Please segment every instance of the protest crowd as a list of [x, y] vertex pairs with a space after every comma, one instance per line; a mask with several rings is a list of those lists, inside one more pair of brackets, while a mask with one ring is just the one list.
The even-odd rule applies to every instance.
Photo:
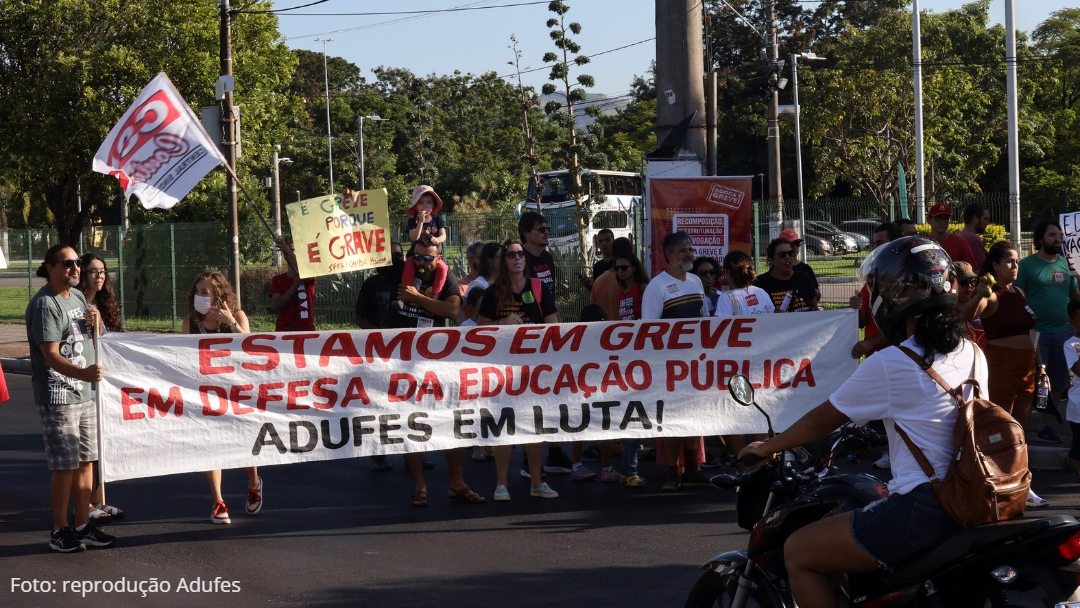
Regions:
[[[766, 245], [768, 271], [758, 275], [752, 257], [733, 249], [722, 259], [697, 255], [691, 235], [678, 231], [668, 234], [655, 252], [664, 270], [650, 277], [631, 240], [601, 229], [594, 242], [597, 261], [581, 283], [591, 302], [575, 320], [559, 315], [555, 261], [548, 249], [549, 222], [537, 211], [520, 214], [517, 237], [501, 242], [475, 242], [467, 247], [467, 275], [457, 277], [444, 260], [442, 248], [447, 239], [441, 198], [433, 188], [421, 185], [413, 190], [407, 229], [408, 242], [390, 244], [390, 263], [374, 270], [363, 283], [355, 306], [355, 325], [363, 330], [517, 325], [810, 313], [821, 310], [821, 290], [813, 269], [800, 259], [804, 241], [796, 230], [784, 229]], [[1067, 414], [1073, 429], [1072, 461], [1080, 473], [1080, 386], [1072, 388], [1069, 375], [1080, 373], [1080, 291], [1061, 251], [1062, 229], [1054, 220], [1042, 220], [1033, 227], [1036, 251], [1022, 259], [1014, 244], [1002, 240], [985, 249], [981, 238], [990, 214], [978, 204], [964, 209], [965, 230], [948, 233], [949, 206], [938, 202], [930, 208], [930, 239], [950, 254], [960, 313], [970, 336], [985, 352], [989, 370], [989, 398], [1009, 411], [1025, 427], [1035, 422], [1032, 412], [1037, 384], [1045, 380], [1055, 398], [1068, 401]], [[93, 338], [125, 329], [104, 259], [94, 254], [79, 255], [71, 246], [55, 245], [45, 254], [37, 273], [47, 281], [26, 308], [26, 330], [31, 349], [33, 387], [51, 476], [51, 549], [62, 553], [109, 546], [116, 539], [98, 526], [126, 515], [120, 506], [107, 504], [96, 472], [98, 433], [93, 384], [110, 374], [94, 358]], [[702, 469], [735, 464], [738, 452], [758, 437], [750, 434], [672, 438], [524, 444], [519, 475], [527, 481], [530, 498], [557, 499], [560, 494], [547, 480], [563, 474], [573, 481], [619, 484], [631, 490], [651, 486], [667, 491], [704, 486], [709, 482]], [[477, 505], [511, 500], [512, 445], [444, 450], [450, 500]], [[224, 274], [209, 270], [193, 278], [182, 328], [184, 334], [243, 334], [250, 324]], [[291, 246], [278, 242], [287, 267], [267, 285], [278, 332], [317, 331], [316, 279], [301, 278]], [[851, 345], [851, 358], [867, 358], [891, 343], [875, 324], [869, 291], [864, 287], [850, 298], [849, 307], [857, 312], [863, 338]], [[413, 483], [410, 507], [427, 508], [431, 499], [425, 477], [438, 464], [418, 452], [404, 455], [404, 466]], [[483, 497], [465, 481], [464, 458], [494, 463], [495, 493]], [[207, 471], [210, 523], [230, 524], [229, 506], [222, 497], [221, 470]], [[248, 468], [244, 513], [253, 517], [263, 509], [264, 487], [257, 468]], [[913, 224], [884, 222], [873, 231], [874, 248], [913, 232]], [[645, 479], [638, 462], [653, 458], [664, 473], [659, 479]], [[376, 472], [392, 471], [395, 465], [384, 455], [369, 459]], [[1040, 508], [1048, 503], [1030, 491], [1027, 506]], [[1049, 442], [1062, 441], [1048, 425], [1039, 436]], [[888, 469], [888, 454], [873, 466]]]

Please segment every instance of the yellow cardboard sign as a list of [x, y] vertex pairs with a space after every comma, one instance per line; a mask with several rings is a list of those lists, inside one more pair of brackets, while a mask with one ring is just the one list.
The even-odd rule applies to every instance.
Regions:
[[354, 198], [344, 198], [339, 194], [308, 199], [286, 205], [300, 277], [305, 278], [385, 266], [391, 264], [388, 204], [388, 195], [385, 189], [357, 191]]

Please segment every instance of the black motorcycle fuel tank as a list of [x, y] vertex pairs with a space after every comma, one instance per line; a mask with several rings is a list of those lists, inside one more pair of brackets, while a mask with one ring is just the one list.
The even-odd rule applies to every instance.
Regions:
[[782, 560], [781, 553], [785, 540], [798, 529], [832, 514], [856, 509], [887, 496], [888, 492], [885, 484], [875, 477], [867, 474], [840, 474], [826, 477], [815, 482], [803, 494], [773, 510], [759, 521], [753, 528], [748, 549], [749, 558], [757, 562], [774, 558]]

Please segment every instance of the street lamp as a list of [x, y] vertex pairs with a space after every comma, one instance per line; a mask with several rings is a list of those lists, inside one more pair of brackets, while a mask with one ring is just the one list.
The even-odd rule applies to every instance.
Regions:
[[[794, 127], [796, 143], [796, 158], [797, 192], [799, 209], [800, 229], [805, 233], [805, 215], [803, 185], [803, 177], [801, 153], [800, 110], [798, 93], [797, 60], [802, 59], [809, 61], [821, 61], [827, 58], [815, 55], [811, 50], [803, 53], [792, 53], [791, 58], [792, 80], [794, 107]], [[805, 249], [802, 254], [805, 261]], [[803, 244], [805, 248], [805, 239]]]
[[330, 107], [326, 48], [326, 43], [332, 41], [332, 39], [315, 39], [315, 42], [323, 42], [324, 68], [324, 83], [326, 98], [326, 111], [327, 129], [328, 147], [329, 177], [330, 193], [334, 193], [333, 173], [332, 144], [332, 140], [330, 118]]
[[377, 115], [360, 115], [358, 118], [358, 141], [359, 151], [360, 187], [361, 190], [366, 190], [365, 173], [363, 126], [365, 119], [371, 121], [384, 121], [385, 119]]
[[[282, 235], [281, 222], [280, 183], [280, 176], [279, 171], [280, 165], [291, 165], [293, 161], [287, 157], [279, 157], [280, 145], [275, 145], [272, 157], [272, 180], [271, 184], [272, 190], [273, 214], [277, 239], [279, 240]], [[279, 247], [275, 244], [274, 253], [274, 265], [280, 265], [281, 260]]]

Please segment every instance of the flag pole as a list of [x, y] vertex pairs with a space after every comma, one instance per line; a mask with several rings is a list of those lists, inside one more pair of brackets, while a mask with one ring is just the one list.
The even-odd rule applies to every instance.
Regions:
[[245, 202], [247, 202], [249, 207], [253, 210], [272, 238], [276, 242], [278, 238], [274, 229], [270, 226], [269, 222], [254, 203], [254, 198], [241, 181], [231, 166], [227, 163], [223, 164], [234, 182], [246, 196]]

